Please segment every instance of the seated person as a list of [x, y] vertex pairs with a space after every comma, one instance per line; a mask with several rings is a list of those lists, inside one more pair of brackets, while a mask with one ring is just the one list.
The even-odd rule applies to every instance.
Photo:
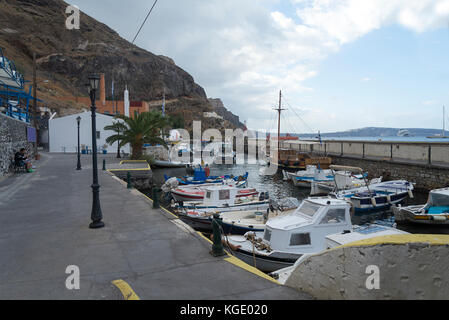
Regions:
[[26, 151], [23, 147], [20, 151], [15, 154], [15, 159], [14, 157], [15, 163], [15, 165], [18, 167], [25, 167], [28, 172], [33, 172], [32, 167], [32, 165], [26, 154]]

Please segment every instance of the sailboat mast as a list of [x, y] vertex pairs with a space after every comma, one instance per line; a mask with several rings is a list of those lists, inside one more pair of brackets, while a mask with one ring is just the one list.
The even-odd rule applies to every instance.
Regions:
[[279, 97], [279, 101], [278, 116], [278, 152], [279, 154], [280, 146], [280, 128], [281, 112], [282, 111], [281, 107], [282, 93], [280, 89]]
[[443, 126], [442, 137], [446, 136], [445, 135], [445, 107], [443, 104]]

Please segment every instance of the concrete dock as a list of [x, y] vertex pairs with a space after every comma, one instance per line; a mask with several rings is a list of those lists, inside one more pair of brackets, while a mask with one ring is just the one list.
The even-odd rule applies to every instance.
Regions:
[[[134, 189], [130, 190], [110, 173], [101, 170], [103, 158], [107, 157], [107, 165], [118, 161], [111, 156], [99, 155], [100, 200], [106, 228], [94, 230], [89, 228], [92, 199], [92, 161], [90, 155], [82, 155], [82, 171], [76, 171], [76, 154], [42, 154], [42, 159], [34, 164], [38, 167], [34, 173], [14, 175], [0, 181], [0, 299], [115, 299], [119, 300], [132, 298], [185, 300], [210, 299], [242, 300], [249, 299], [310, 299], [309, 295], [281, 285], [230, 256], [215, 258], [210, 255], [211, 244], [199, 234], [183, 224], [174, 216], [161, 209], [153, 210], [151, 201]], [[66, 286], [66, 280], [73, 275], [66, 272], [68, 266], [78, 266], [80, 273], [80, 288], [69, 290]]]

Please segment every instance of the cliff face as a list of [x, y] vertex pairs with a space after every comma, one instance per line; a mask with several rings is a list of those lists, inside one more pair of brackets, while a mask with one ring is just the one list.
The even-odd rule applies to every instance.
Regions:
[[[192, 76], [182, 69], [169, 57], [155, 55], [136, 46], [121, 37], [109, 27], [82, 13], [80, 30], [68, 30], [65, 26], [67, 15], [65, 11], [68, 4], [61, 0], [0, 0], [0, 47], [4, 48], [7, 56], [15, 61], [20, 72], [24, 73], [26, 80], [32, 80], [32, 61], [33, 53], [37, 54], [38, 81], [44, 81], [39, 84], [38, 97], [46, 101], [49, 107], [56, 110], [61, 114], [70, 114], [83, 107], [75, 103], [59, 101], [58, 97], [69, 96], [86, 96], [85, 84], [90, 73], [104, 73], [106, 78], [107, 98], [112, 99], [110, 87], [113, 78], [116, 95], [123, 91], [126, 84], [129, 89], [132, 100], [142, 100], [149, 101], [160, 100], [165, 89], [166, 98], [173, 100], [169, 113], [189, 113], [189, 118], [201, 120], [203, 112], [208, 111], [212, 108], [202, 87], [196, 84]], [[185, 101], [191, 102], [190, 107]]]
[[63, 76], [66, 85], [70, 85], [75, 92], [83, 90], [89, 73], [105, 73], [109, 89], [113, 78], [120, 87], [126, 84], [132, 88], [135, 100], [145, 99], [150, 100], [161, 96], [165, 86], [168, 97], [187, 96], [206, 99], [206, 95], [204, 89], [197, 85], [189, 74], [177, 66], [169, 59], [155, 55], [137, 47], [122, 38], [114, 31], [105, 25], [82, 13], [80, 30], [69, 30], [65, 28], [66, 15], [65, 11], [68, 4], [59, 0], [2, 0], [0, 7], [0, 44], [15, 53], [25, 71], [30, 72], [32, 53], [36, 52], [38, 59], [38, 68], [42, 71]]
[[220, 99], [216, 99], [210, 98], [208, 100], [211, 105], [216, 113], [221, 116], [226, 120], [230, 122], [231, 124], [237, 128], [243, 128], [244, 126], [240, 121], [239, 117], [235, 115], [231, 112], [226, 109], [223, 103]]

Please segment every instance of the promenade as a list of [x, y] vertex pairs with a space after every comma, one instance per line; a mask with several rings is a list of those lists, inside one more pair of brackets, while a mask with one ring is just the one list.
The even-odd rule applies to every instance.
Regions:
[[[92, 198], [92, 157], [83, 154], [81, 171], [76, 171], [76, 154], [44, 154], [41, 160], [35, 163], [37, 168], [34, 173], [16, 175], [0, 180], [0, 299], [107, 299], [122, 300], [126, 298], [187, 300], [210, 299], [242, 300], [249, 299], [311, 299], [308, 295], [280, 285], [252, 268], [229, 256], [215, 258], [210, 255], [211, 244], [174, 216], [160, 209], [153, 210], [151, 201], [136, 190], [130, 190], [110, 173], [101, 170], [103, 157], [99, 155], [100, 196], [105, 228], [95, 230], [89, 229]], [[80, 290], [66, 289], [66, 268], [72, 264], [80, 268]], [[113, 156], [107, 155], [107, 165], [117, 161]]]

